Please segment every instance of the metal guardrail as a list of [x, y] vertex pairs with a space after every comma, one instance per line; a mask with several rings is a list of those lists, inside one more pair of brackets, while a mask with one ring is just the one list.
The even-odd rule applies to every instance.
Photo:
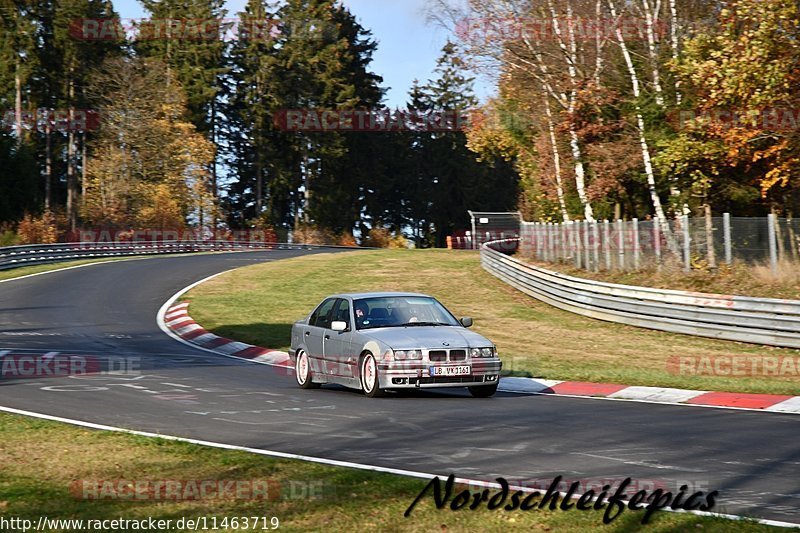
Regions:
[[485, 243], [481, 249], [481, 260], [483, 268], [506, 283], [535, 298], [561, 309], [597, 319], [664, 331], [721, 339], [800, 349], [800, 301], [700, 293], [622, 285], [577, 278], [526, 264], [497, 250], [508, 249], [519, 239], [506, 239]]
[[28, 245], [7, 247], [0, 248], [0, 271], [25, 266], [73, 260], [145, 255], [172, 254], [273, 249], [298, 249], [343, 248], [338, 246], [299, 244], [222, 241], [166, 241], [162, 242], [94, 242]]

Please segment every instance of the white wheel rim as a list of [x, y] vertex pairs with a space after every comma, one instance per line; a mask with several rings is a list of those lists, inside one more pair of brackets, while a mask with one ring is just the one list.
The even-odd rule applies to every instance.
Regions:
[[308, 358], [304, 352], [298, 357], [297, 364], [296, 373], [298, 382], [302, 385], [307, 381], [308, 371]]
[[364, 362], [364, 388], [366, 392], [371, 392], [374, 387], [376, 376], [374, 359], [369, 355]]

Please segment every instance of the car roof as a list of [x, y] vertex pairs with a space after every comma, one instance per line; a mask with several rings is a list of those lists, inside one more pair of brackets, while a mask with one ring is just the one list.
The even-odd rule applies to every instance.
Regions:
[[401, 292], [364, 292], [360, 293], [344, 293], [330, 296], [330, 298], [341, 298], [358, 299], [384, 297], [425, 297], [430, 298], [431, 296], [419, 293]]

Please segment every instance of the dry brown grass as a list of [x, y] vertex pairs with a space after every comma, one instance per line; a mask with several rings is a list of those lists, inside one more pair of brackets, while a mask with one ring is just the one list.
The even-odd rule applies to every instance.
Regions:
[[786, 260], [778, 262], [777, 273], [773, 273], [769, 263], [746, 264], [737, 262], [732, 265], [722, 264], [716, 269], [709, 269], [705, 264], [695, 262], [696, 268], [685, 273], [681, 265], [673, 262], [663, 265], [660, 269], [650, 264], [637, 271], [610, 271], [592, 272], [562, 263], [557, 264], [538, 262], [529, 258], [520, 258], [527, 262], [548, 269], [579, 277], [613, 283], [698, 292], [772, 298], [800, 299], [800, 264]]

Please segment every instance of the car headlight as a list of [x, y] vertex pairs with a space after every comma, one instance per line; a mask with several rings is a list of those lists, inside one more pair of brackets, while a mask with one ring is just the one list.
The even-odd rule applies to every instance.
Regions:
[[481, 355], [484, 357], [492, 357], [493, 355], [493, 348], [482, 348], [481, 351]]
[[470, 357], [475, 358], [486, 357], [488, 358], [494, 356], [494, 349], [491, 347], [486, 347], [482, 348], [470, 348]]
[[420, 360], [422, 355], [421, 350], [399, 350], [394, 352], [394, 356], [395, 360]]

